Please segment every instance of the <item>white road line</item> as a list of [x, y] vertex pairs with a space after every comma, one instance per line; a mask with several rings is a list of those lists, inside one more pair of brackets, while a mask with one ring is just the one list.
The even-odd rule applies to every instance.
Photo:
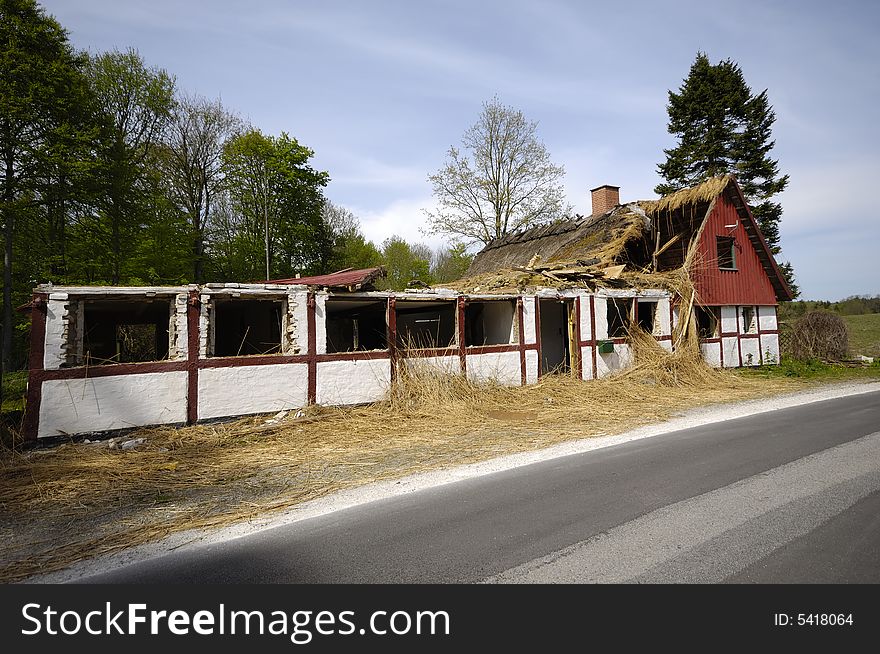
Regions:
[[[880, 488], [880, 431], [692, 498], [663, 507], [594, 537], [489, 578], [487, 583], [622, 583], [646, 575], [644, 581], [718, 581], [756, 561], [783, 544], [806, 533]], [[703, 561], [701, 578], [670, 579], [659, 568], [716, 538], [734, 531], [752, 521], [787, 507], [793, 507], [783, 528], [752, 535], [747, 543], [740, 543], [734, 556], [722, 547], [715, 561]], [[797, 502], [823, 495], [820, 502], [807, 502], [795, 508]]]

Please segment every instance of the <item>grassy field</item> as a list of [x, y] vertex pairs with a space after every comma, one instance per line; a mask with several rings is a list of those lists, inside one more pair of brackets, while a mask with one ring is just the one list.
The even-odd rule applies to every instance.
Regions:
[[850, 351], [854, 356], [861, 355], [872, 357], [880, 357], [880, 313], [859, 315], [843, 316], [850, 329]]

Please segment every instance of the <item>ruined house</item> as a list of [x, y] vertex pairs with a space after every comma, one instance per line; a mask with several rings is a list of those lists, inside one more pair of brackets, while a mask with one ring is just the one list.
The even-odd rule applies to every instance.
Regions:
[[528, 384], [551, 372], [592, 380], [628, 366], [633, 356], [626, 335], [637, 324], [670, 351], [685, 324], [698, 331], [703, 355], [711, 365], [730, 367], [776, 362], [779, 358], [776, 303], [792, 296], [734, 180], [727, 175], [657, 200], [620, 204], [618, 187], [593, 188], [593, 214], [512, 234], [489, 244], [477, 255], [466, 278], [440, 287], [399, 292], [376, 291], [373, 283], [385, 271], [375, 268], [253, 284], [213, 284], [172, 287], [37, 287], [27, 308], [32, 317], [30, 367], [24, 435], [30, 439], [105, 431], [146, 425], [177, 424], [297, 408], [309, 404], [340, 405], [372, 402], [383, 398], [399, 367], [416, 361], [464, 374], [475, 380], [495, 379], [504, 384]]

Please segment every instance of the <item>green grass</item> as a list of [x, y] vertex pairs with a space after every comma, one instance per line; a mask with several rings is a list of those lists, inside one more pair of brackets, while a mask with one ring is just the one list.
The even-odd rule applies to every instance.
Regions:
[[28, 374], [27, 371], [17, 371], [3, 374], [2, 381], [2, 413], [18, 411], [23, 410], [26, 392]]
[[778, 378], [782, 377], [821, 381], [836, 381], [880, 379], [880, 360], [876, 360], [872, 365], [853, 367], [826, 363], [816, 360], [802, 361], [783, 354], [782, 359], [779, 365], [771, 365], [754, 368], [742, 368], [739, 374], [769, 378]]
[[880, 357], [880, 313], [858, 315], [842, 316], [849, 326], [850, 335], [849, 350], [855, 356], [862, 355], [876, 358]]

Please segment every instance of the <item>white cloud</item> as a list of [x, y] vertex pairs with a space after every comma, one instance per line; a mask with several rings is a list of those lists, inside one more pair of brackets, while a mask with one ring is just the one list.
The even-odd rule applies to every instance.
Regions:
[[427, 185], [427, 175], [423, 166], [410, 166], [381, 160], [368, 156], [363, 157], [351, 152], [336, 152], [333, 156], [332, 179], [335, 184], [344, 185], [393, 187], [411, 189], [420, 185]]
[[423, 209], [433, 210], [437, 207], [432, 197], [395, 200], [383, 207], [374, 210], [359, 208], [355, 206], [348, 207], [360, 218], [363, 234], [378, 246], [386, 239], [396, 235], [410, 243], [425, 243], [434, 249], [447, 244], [447, 240], [441, 237], [425, 234], [422, 230], [426, 229], [427, 223]]

